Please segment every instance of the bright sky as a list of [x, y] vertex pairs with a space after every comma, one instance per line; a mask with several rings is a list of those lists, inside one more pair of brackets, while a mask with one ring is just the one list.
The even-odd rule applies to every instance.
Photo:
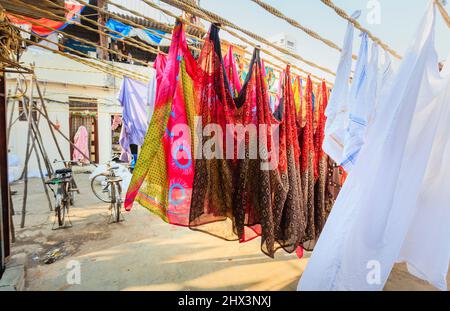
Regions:
[[[305, 58], [336, 72], [340, 53], [324, 44], [310, 37], [303, 32], [269, 13], [250, 0], [200, 0], [200, 5], [205, 8], [256, 34], [269, 38], [281, 33], [285, 33], [294, 37], [298, 43], [298, 53]], [[362, 10], [362, 14], [359, 20], [361, 24], [399, 53], [403, 55], [411, 43], [423, 16], [429, 0], [334, 0], [333, 2], [351, 15], [355, 10]], [[331, 9], [318, 0], [262, 0], [276, 8], [287, 16], [293, 18], [303, 25], [315, 31], [323, 37], [335, 42], [338, 46], [342, 46], [347, 25], [346, 21], [340, 17]], [[450, 33], [439, 13], [438, 14], [436, 32], [436, 46], [440, 60], [445, 60], [450, 52]], [[380, 24], [368, 23], [370, 10], [367, 8], [373, 3], [379, 3], [380, 13]], [[150, 8], [141, 1], [132, 0], [113, 0], [128, 5], [141, 5], [135, 9], [143, 12]], [[333, 77], [306, 65], [299, 65], [304, 69], [333, 81]], [[234, 42], [240, 42], [222, 30], [221, 37]], [[178, 11], [158, 0], [152, 1], [179, 14]], [[161, 21], [173, 23], [173, 19], [168, 18], [157, 12]], [[358, 53], [360, 40], [355, 39], [354, 54]], [[445, 9], [450, 10], [450, 3]], [[355, 34], [359, 34], [358, 30]]]

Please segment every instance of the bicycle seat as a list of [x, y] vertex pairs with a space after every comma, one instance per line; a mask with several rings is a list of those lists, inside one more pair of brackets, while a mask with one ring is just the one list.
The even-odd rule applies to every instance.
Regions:
[[59, 169], [55, 171], [55, 174], [62, 174], [60, 175], [68, 174], [72, 173], [72, 170], [68, 168], [64, 168], [66, 169]]

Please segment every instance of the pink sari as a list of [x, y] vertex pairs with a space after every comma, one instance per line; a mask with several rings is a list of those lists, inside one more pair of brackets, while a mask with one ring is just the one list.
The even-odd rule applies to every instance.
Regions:
[[90, 163], [89, 159], [85, 158], [86, 157], [82, 154], [89, 155], [89, 135], [87, 130], [85, 126], [80, 126], [77, 131], [74, 137], [74, 143], [77, 148], [83, 152], [83, 154], [75, 148], [72, 155], [72, 160], [77, 161], [79, 161], [85, 164], [86, 164]]

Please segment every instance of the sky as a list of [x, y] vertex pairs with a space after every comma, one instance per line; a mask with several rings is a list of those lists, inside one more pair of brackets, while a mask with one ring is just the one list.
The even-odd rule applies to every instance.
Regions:
[[[240, 26], [264, 37], [268, 38], [283, 32], [294, 36], [298, 43], [298, 53], [305, 58], [330, 69], [336, 71], [340, 56], [340, 52], [329, 47], [323, 43], [307, 35], [299, 29], [292, 26], [285, 21], [273, 16], [250, 0], [201, 0], [201, 6], [222, 16]], [[429, 0], [334, 0], [333, 2], [350, 14], [357, 10], [362, 10], [362, 16], [358, 19], [360, 23], [401, 55], [405, 53], [413, 40], [420, 22], [425, 12]], [[303, 25], [317, 32], [323, 37], [335, 42], [338, 46], [342, 46], [347, 25], [346, 21], [339, 16], [331, 9], [318, 0], [263, 0], [267, 3], [275, 7], [285, 15], [294, 19]], [[436, 30], [436, 47], [440, 60], [445, 60], [450, 52], [450, 33], [440, 14], [437, 19]], [[369, 23], [371, 17], [367, 14], [371, 12], [366, 6], [378, 1], [380, 10], [380, 23]], [[360, 40], [355, 35], [354, 54], [358, 52]], [[323, 75], [321, 71], [315, 70], [305, 65], [304, 67], [316, 74]], [[229, 39], [228, 35], [222, 34], [222, 37]], [[449, 11], [450, 4], [445, 8]]]
[[[281, 33], [286, 33], [297, 40], [297, 53], [306, 59], [336, 72], [340, 56], [340, 52], [309, 36], [300, 30], [292, 26], [285, 21], [272, 15], [250, 0], [200, 0], [201, 6], [256, 34], [268, 39]], [[401, 55], [403, 55], [413, 41], [418, 27], [430, 0], [332, 0], [336, 5], [344, 10], [350, 15], [357, 10], [361, 10], [360, 23]], [[285, 15], [297, 21], [340, 46], [342, 46], [347, 26], [347, 22], [319, 0], [262, 0], [275, 7]], [[438, 13], [436, 28], [436, 47], [440, 60], [445, 60], [450, 52], [450, 33], [442, 18]], [[317, 69], [298, 63], [299, 66], [332, 82], [333, 77]], [[374, 4], [379, 6], [379, 21], [370, 22], [370, 13], [375, 12], [367, 7]], [[355, 31], [353, 54], [357, 54], [360, 42], [358, 37], [359, 31]], [[222, 30], [221, 37], [233, 42], [240, 42]], [[159, 13], [161, 21], [172, 22], [172, 20]], [[137, 0], [113, 0], [124, 3], [137, 3]], [[157, 0], [152, 1], [166, 8], [172, 8]], [[450, 11], [450, 3], [445, 8]]]

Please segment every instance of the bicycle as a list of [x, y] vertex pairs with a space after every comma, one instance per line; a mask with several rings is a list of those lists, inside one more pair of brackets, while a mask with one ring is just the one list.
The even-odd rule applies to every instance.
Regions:
[[120, 168], [119, 166], [113, 167], [111, 161], [106, 164], [107, 168], [106, 172], [98, 174], [92, 178], [91, 183], [91, 188], [95, 196], [100, 200], [106, 203], [110, 203], [110, 208], [111, 213], [110, 217], [113, 221], [111, 222], [119, 223], [121, 220], [121, 209], [122, 205], [121, 192], [122, 191], [121, 186], [122, 178], [115, 175], [115, 171]]
[[[45, 182], [53, 193], [55, 200], [55, 220], [58, 224], [58, 228], [55, 228], [55, 223], [54, 224], [52, 229], [54, 230], [64, 228], [68, 228], [73, 227], [69, 217], [69, 207], [74, 204], [74, 196], [73, 192], [78, 190], [73, 187], [74, 183], [71, 166], [72, 161], [56, 161], [55, 159], [54, 163], [62, 162], [68, 167], [56, 170], [54, 177]], [[57, 186], [56, 192], [52, 186]], [[66, 221], [66, 215], [68, 220], [68, 224]]]

